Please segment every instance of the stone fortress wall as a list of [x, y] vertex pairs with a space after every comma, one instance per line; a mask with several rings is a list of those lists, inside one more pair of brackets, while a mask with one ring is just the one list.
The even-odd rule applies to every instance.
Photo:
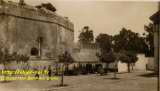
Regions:
[[74, 37], [74, 28], [73, 23], [68, 20], [69, 19], [58, 15], [54, 12], [52, 12], [44, 8], [38, 9], [32, 6], [26, 5], [28, 4], [22, 5], [18, 3], [13, 2], [9, 1], [10, 2], [3, 2], [5, 1], [1, 2], [0, 3], [0, 46], [4, 46], [8, 48], [12, 52], [16, 52], [22, 54], [26, 54], [30, 56], [31, 56], [31, 49], [34, 48], [39, 48], [39, 45], [36, 38], [41, 37], [43, 38], [43, 42], [41, 46], [42, 50], [42, 56], [45, 58], [55, 58], [60, 54], [66, 51], [72, 52], [72, 48]]

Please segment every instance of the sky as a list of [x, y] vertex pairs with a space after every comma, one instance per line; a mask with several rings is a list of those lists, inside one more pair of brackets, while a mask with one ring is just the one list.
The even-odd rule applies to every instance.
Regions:
[[[74, 23], [74, 27], [75, 33], [74, 31], [75, 37], [75, 41], [79, 40], [78, 39], [78, 36], [80, 32], [84, 26], [88, 26], [93, 30], [94, 34], [94, 36], [96, 36], [101, 33], [106, 33], [112, 35], [118, 34], [120, 30], [124, 27], [138, 33], [142, 34], [145, 32], [144, 29], [144, 25], [146, 25], [151, 22], [149, 19], [150, 16], [154, 14], [157, 10], [158, 9], [158, 5], [157, 2], [145, 1], [137, 2], [139, 1], [115, 1], [95, 0], [25, 0], [26, 3], [32, 5], [37, 5], [45, 2], [49, 2], [53, 4], [57, 9], [57, 11], [56, 11], [59, 15], [69, 17], [69, 19]], [[20, 0], [9, 0], [12, 1], [18, 2]]]

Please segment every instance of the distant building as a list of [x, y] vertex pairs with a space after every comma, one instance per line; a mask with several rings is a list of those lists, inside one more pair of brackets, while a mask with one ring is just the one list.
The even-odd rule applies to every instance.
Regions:
[[74, 47], [73, 49], [72, 56], [75, 62], [72, 64], [70, 66], [71, 69], [74, 69], [75, 66], [79, 68], [80, 74], [81, 72], [84, 73], [91, 73], [98, 72], [98, 68], [101, 67], [103, 67], [104, 69], [105, 64], [100, 61], [98, 56], [97, 55], [99, 52], [100, 54], [100, 51], [98, 47], [97, 47], [95, 43], [83, 44], [84, 45], [77, 43]]
[[11, 2], [12, 1], [5, 2], [7, 1], [0, 0], [0, 46], [6, 47], [7, 48], [12, 52], [16, 52], [19, 54], [24, 54], [29, 56], [32, 58], [30, 59], [39, 57], [41, 59], [57, 59], [58, 55], [62, 54], [65, 51], [72, 52], [72, 48], [74, 37], [74, 27], [72, 22], [70, 22], [68, 18], [57, 15], [57, 13], [49, 10], [43, 7], [39, 8], [34, 7], [29, 5], [24, 2], [24, 0], [20, 0], [19, 3]]
[[94, 43], [92, 43], [87, 45], [83, 46], [85, 45], [82, 46], [78, 45], [80, 46], [76, 45], [76, 48], [75, 46], [74, 51], [72, 55], [74, 59], [76, 62], [85, 63], [96, 63], [100, 62], [99, 59], [96, 54], [100, 52], [99, 48], [97, 47], [96, 46]]

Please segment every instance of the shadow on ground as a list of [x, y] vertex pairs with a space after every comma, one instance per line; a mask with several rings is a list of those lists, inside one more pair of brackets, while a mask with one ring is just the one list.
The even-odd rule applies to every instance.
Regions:
[[56, 85], [52, 85], [46, 88], [48, 89], [49, 87], [49, 90], [44, 90], [47, 91], [55, 91], [53, 90], [58, 89], [69, 86], [68, 84], [61, 85], [60, 84]]
[[66, 84], [62, 85], [58, 84], [59, 85], [53, 85], [49, 86], [49, 88], [56, 87], [66, 87], [70, 85]]
[[1, 81], [0, 83], [9, 83], [13, 81], [11, 81]]
[[123, 78], [105, 78], [103, 79], [115, 80], [121, 80]]
[[115, 73], [118, 74], [127, 74], [132, 72], [117, 72], [119, 73]]
[[155, 73], [147, 73], [145, 74], [140, 75], [138, 76], [145, 77], [157, 77], [159, 76]]

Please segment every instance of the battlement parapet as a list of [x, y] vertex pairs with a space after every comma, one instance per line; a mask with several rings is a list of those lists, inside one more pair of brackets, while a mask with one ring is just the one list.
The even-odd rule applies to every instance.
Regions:
[[20, 18], [25, 19], [36, 21], [48, 23], [52, 23], [57, 24], [69, 30], [74, 31], [73, 27], [74, 27], [72, 22], [71, 22], [66, 18], [58, 15], [54, 12], [51, 11], [44, 8], [39, 8], [41, 9], [36, 8], [36, 7], [25, 4], [26, 5], [19, 5], [18, 3], [12, 2], [11, 1], [5, 2], [3, 0], [3, 4], [1, 1], [0, 6], [0, 15], [4, 14], [5, 15], [16, 17]]

